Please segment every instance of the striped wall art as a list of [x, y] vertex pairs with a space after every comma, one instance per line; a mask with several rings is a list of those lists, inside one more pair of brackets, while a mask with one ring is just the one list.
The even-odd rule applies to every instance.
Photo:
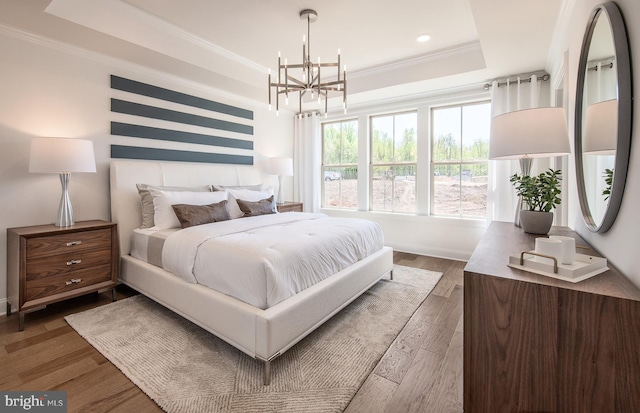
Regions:
[[[229, 148], [240, 150], [253, 150], [253, 140], [210, 134], [196, 133], [180, 129], [195, 126], [207, 128], [221, 135], [253, 135], [253, 112], [248, 110], [128, 79], [111, 74], [111, 89], [132, 93], [132, 100], [111, 98], [111, 113], [126, 114], [127, 122], [111, 121], [111, 135], [115, 135]], [[249, 155], [223, 154], [207, 152], [187, 151], [138, 146], [111, 145], [111, 158], [118, 158], [178, 161], [253, 165], [253, 156]], [[153, 119], [175, 123], [175, 128], [167, 128], [155, 127], [138, 124], [140, 118]], [[134, 102], [140, 96], [170, 102], [162, 107]], [[203, 109], [212, 112], [211, 116], [190, 113], [189, 108]], [[219, 119], [216, 115], [222, 114], [224, 118], [238, 118], [238, 121]]]

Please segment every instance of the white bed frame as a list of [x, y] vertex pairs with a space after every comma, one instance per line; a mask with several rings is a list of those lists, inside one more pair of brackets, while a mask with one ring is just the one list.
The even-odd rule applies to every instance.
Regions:
[[119, 242], [121, 255], [120, 280], [138, 291], [210, 332], [242, 351], [264, 363], [264, 385], [270, 384], [270, 366], [272, 361], [322, 324], [386, 275], [392, 276], [393, 256], [391, 247], [386, 247], [368, 257], [266, 310], [260, 309], [198, 284], [189, 283], [155, 266], [129, 256], [132, 230], [141, 225], [141, 206], [136, 184], [141, 183], [156, 185], [183, 186], [193, 186], [210, 184], [231, 185], [250, 185], [274, 181], [273, 177], [265, 176], [256, 166], [247, 166], [148, 161], [112, 160], [110, 165], [111, 207], [112, 220], [118, 224]]

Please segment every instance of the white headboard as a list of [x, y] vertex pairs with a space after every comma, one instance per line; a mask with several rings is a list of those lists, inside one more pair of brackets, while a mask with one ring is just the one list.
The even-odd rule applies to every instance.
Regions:
[[217, 185], [253, 185], [262, 183], [274, 187], [274, 194], [278, 191], [278, 181], [275, 177], [265, 174], [256, 166], [175, 162], [128, 160], [111, 160], [110, 167], [111, 220], [118, 224], [120, 251], [122, 255], [128, 255], [130, 251], [131, 234], [133, 230], [141, 226], [141, 204], [136, 184], [141, 183], [155, 185], [182, 186]]

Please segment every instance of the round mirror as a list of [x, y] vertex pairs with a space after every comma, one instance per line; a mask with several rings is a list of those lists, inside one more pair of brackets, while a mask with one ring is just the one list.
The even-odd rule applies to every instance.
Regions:
[[578, 189], [581, 208], [586, 225], [592, 232], [605, 232], [613, 225], [621, 203], [628, 168], [632, 118], [632, 92], [630, 60], [627, 37], [623, 19], [618, 7], [612, 1], [596, 6], [589, 19], [582, 45], [578, 71], [575, 128], [575, 158]]

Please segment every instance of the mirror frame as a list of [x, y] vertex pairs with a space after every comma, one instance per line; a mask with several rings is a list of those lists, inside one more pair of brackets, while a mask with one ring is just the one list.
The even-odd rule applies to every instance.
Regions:
[[[622, 15], [617, 5], [613, 2], [608, 2], [599, 5], [594, 8], [589, 18], [583, 40], [578, 68], [575, 108], [575, 121], [574, 150], [578, 191], [579, 199], [583, 217], [587, 227], [593, 232], [603, 233], [609, 230], [615, 221], [621, 205], [628, 169], [631, 141], [633, 105], [632, 90], [631, 64], [627, 33]], [[582, 143], [584, 88], [589, 49], [596, 24], [598, 20], [603, 14], [607, 16], [613, 39], [616, 59], [618, 103], [617, 144], [614, 167], [614, 177], [610, 197], [601, 223], [596, 223], [593, 218], [587, 201], [583, 165]]]

